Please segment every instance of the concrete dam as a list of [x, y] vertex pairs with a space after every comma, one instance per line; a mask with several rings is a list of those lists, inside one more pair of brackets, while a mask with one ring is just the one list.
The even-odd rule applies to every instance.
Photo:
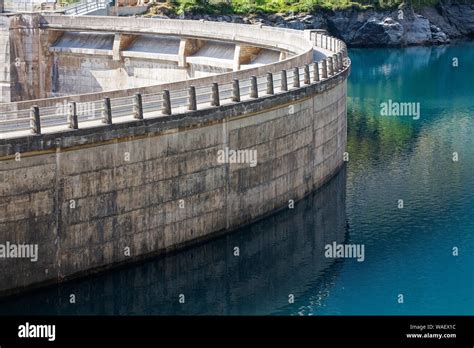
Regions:
[[291, 209], [294, 203], [322, 186], [343, 167], [346, 147], [346, 81], [351, 68], [344, 42], [317, 30], [300, 31], [262, 26], [196, 21], [84, 16], [74, 17], [56, 14], [23, 13], [0, 15], [1, 66], [0, 111], [0, 295], [7, 295], [85, 275], [186, 247], [244, 226], [281, 209]]

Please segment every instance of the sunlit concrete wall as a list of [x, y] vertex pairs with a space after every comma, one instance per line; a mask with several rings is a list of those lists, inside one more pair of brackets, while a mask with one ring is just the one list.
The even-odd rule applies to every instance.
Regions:
[[[0, 262], [0, 292], [12, 292], [43, 283], [54, 282], [186, 246], [249, 223], [278, 209], [286, 209], [291, 200], [297, 201], [327, 181], [341, 168], [346, 144], [346, 72], [332, 79], [285, 93], [189, 113], [188, 117], [148, 120], [133, 125], [121, 124], [62, 133], [44, 134], [39, 138], [10, 140], [7, 146], [0, 146], [0, 222], [0, 242], [39, 244], [38, 261], [6, 259]], [[218, 151], [226, 148], [240, 150], [256, 150], [258, 165], [219, 163]], [[21, 152], [21, 158], [4, 155], [13, 151]]]
[[[166, 21], [174, 24], [169, 28], [155, 20], [128, 18], [117, 19], [125, 22], [123, 32], [114, 28], [116, 17], [78, 17], [73, 20], [67, 16], [31, 14], [26, 13], [14, 15], [3, 15], [0, 19], [0, 41], [5, 49], [0, 54], [0, 66], [4, 67], [0, 82], [0, 103], [16, 102], [87, 93], [122, 90], [129, 88], [150, 86], [208, 76], [260, 66], [259, 60], [262, 56], [268, 65], [268, 59], [280, 61], [280, 52], [286, 52], [284, 57], [295, 55], [304, 45], [279, 44], [276, 48], [259, 47], [259, 39], [254, 39], [252, 33], [256, 28], [243, 30], [235, 24], [228, 24], [232, 30], [255, 41], [246, 46], [234, 40], [236, 36], [232, 31], [223, 35], [216, 30], [217, 40], [212, 40], [213, 31], [209, 29], [210, 25], [204, 23], [192, 24], [188, 31], [183, 31], [180, 21]], [[268, 39], [275, 37], [268, 34], [261, 37], [261, 45], [268, 45]], [[143, 25], [150, 25], [150, 33], [133, 31], [143, 30]], [[190, 38], [184, 35], [204, 35], [203, 39], [195, 37]], [[307, 54], [302, 57], [309, 61], [311, 55]], [[104, 26], [102, 22], [110, 22], [110, 26]], [[169, 34], [173, 29], [177, 30], [174, 35]], [[288, 37], [287, 42], [295, 41]], [[296, 52], [288, 53], [289, 48]]]

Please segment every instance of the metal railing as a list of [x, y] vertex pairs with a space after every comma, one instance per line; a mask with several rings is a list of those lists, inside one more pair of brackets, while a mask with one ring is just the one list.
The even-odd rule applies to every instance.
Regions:
[[99, 10], [104, 9], [113, 1], [111, 0], [83, 0], [79, 3], [70, 5], [71, 6], [65, 7], [62, 11], [67, 15], [85, 15], [92, 12]]
[[54, 126], [66, 126], [71, 129], [77, 129], [82, 125], [87, 127], [87, 122], [94, 122], [88, 126], [96, 126], [99, 122], [103, 124], [111, 124], [115, 121], [120, 122], [120, 118], [125, 121], [169, 116], [173, 114], [193, 111], [204, 108], [217, 107], [223, 104], [239, 102], [290, 91], [312, 84], [316, 84], [331, 79], [340, 74], [350, 66], [346, 45], [342, 41], [323, 34], [317, 33], [311, 39], [316, 46], [334, 53], [333, 55], [317, 62], [300, 67], [296, 67], [273, 74], [269, 72], [263, 76], [253, 76], [247, 79], [235, 80], [222, 84], [213, 83], [209, 86], [197, 87], [191, 86], [187, 89], [165, 90], [161, 93], [147, 94], [136, 94], [132, 96], [111, 99], [107, 98], [90, 102], [71, 102], [54, 106], [42, 107], [33, 106], [28, 110], [6, 112], [0, 115], [0, 133], [30, 130], [30, 134], [41, 135], [44, 128]]

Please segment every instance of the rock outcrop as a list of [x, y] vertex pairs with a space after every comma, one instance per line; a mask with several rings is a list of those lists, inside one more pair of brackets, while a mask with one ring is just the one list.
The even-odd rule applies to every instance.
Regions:
[[[304, 30], [305, 29], [326, 29], [332, 35], [341, 38], [350, 46], [357, 47], [398, 46], [445, 44], [457, 39], [474, 37], [474, 5], [457, 3], [453, 1], [446, 0], [435, 7], [427, 7], [416, 11], [407, 6], [385, 11], [349, 9], [345, 10], [327, 11], [322, 10], [314, 13], [302, 13], [266, 14], [262, 12], [257, 12], [247, 16], [231, 15], [187, 14], [182, 14], [179, 18], [200, 19], [212, 21], [221, 21], [252, 24], [258, 24]], [[165, 13], [166, 17], [174, 17], [171, 13]]]

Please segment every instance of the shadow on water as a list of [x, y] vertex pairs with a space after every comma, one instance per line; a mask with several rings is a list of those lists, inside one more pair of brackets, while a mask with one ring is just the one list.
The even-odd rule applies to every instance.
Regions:
[[[225, 236], [186, 250], [140, 264], [64, 284], [6, 300], [0, 304], [0, 314], [89, 315], [175, 315], [188, 314], [196, 315], [215, 314], [226, 315], [291, 314], [304, 314], [307, 308], [313, 308], [319, 304], [313, 295], [327, 293], [342, 263], [324, 257], [324, 246], [335, 241], [341, 244], [347, 237], [346, 230], [345, 199], [346, 172], [345, 167], [325, 186], [296, 204], [294, 209], [287, 209]], [[70, 294], [75, 294], [76, 304], [69, 304]], [[185, 304], [178, 303], [180, 293], [185, 295]], [[289, 294], [294, 294], [295, 303], [289, 304]], [[234, 247], [239, 247], [240, 256], [234, 256]]]

